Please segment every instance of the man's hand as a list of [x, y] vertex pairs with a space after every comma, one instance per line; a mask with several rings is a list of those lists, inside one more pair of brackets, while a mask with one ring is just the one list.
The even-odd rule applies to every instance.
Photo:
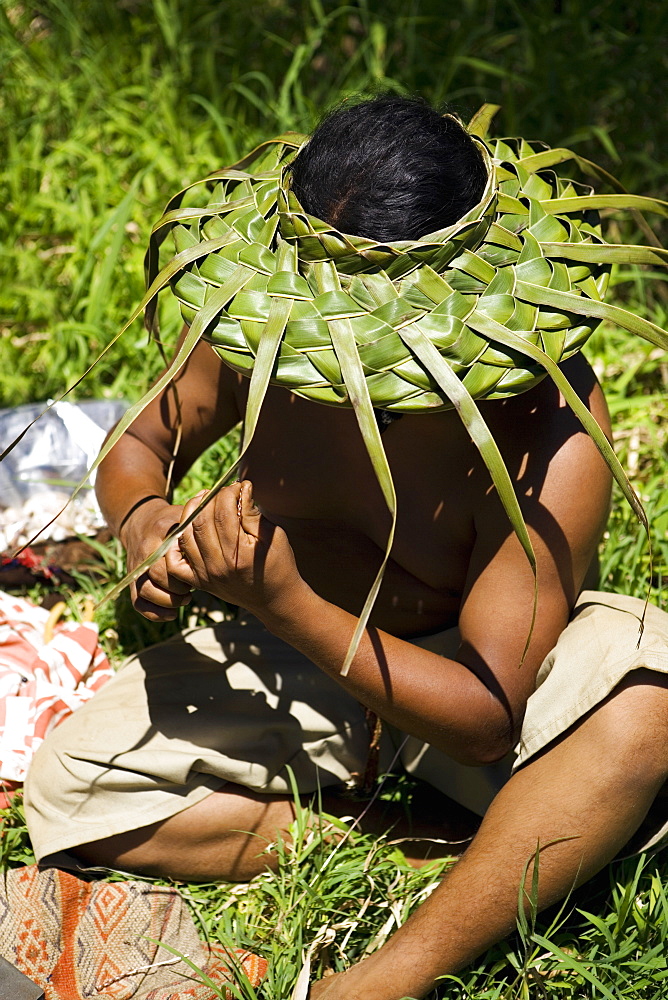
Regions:
[[[126, 549], [128, 571], [132, 571], [154, 552], [163, 541], [170, 530], [181, 521], [183, 507], [173, 505], [156, 497], [138, 507], [127, 520], [121, 532], [121, 539]], [[176, 618], [179, 607], [188, 604], [191, 599], [191, 586], [171, 575], [167, 566], [167, 557], [158, 560], [131, 585], [132, 602], [137, 611], [150, 621], [169, 621]], [[178, 558], [178, 544], [175, 539], [172, 546]]]
[[[166, 567], [170, 576], [186, 585], [207, 591], [224, 600], [249, 610], [262, 620], [268, 614], [281, 614], [283, 609], [292, 609], [306, 585], [299, 574], [291, 547], [284, 531], [264, 517], [254, 502], [251, 482], [245, 481], [223, 488], [183, 531], [176, 548], [170, 549], [166, 557]], [[189, 501], [183, 509], [182, 521], [192, 514], [207, 494], [203, 492]]]

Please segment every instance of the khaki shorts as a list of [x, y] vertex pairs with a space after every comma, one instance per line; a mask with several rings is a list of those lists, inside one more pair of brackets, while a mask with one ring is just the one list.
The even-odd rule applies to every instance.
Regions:
[[[259, 791], [291, 794], [290, 770], [301, 793], [343, 783], [364, 769], [369, 749], [369, 732], [363, 708], [341, 687], [251, 617], [209, 628], [197, 628], [148, 649], [126, 663], [106, 686], [49, 736], [36, 755], [26, 783], [26, 815], [36, 854], [39, 859], [76, 846], [163, 820], [198, 802], [229, 780]], [[419, 740], [384, 726], [380, 765], [381, 772], [400, 762], [405, 769], [481, 815], [511, 774], [603, 700], [629, 672], [643, 667], [668, 674], [668, 613], [648, 607], [642, 639], [638, 647], [640, 600], [585, 591], [578, 601], [570, 622], [539, 671], [536, 692], [530, 697], [517, 752], [489, 767], [467, 767]], [[457, 628], [413, 641], [437, 654], [454, 657], [460, 640]], [[668, 835], [668, 817], [664, 815], [638, 848], [656, 848]]]

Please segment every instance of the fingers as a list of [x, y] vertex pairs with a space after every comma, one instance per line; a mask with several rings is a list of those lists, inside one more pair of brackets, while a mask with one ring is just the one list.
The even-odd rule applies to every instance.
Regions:
[[[139, 577], [134, 587], [135, 609], [152, 621], [164, 621], [176, 619], [179, 607], [190, 603], [192, 589], [196, 587], [235, 603], [241, 603], [244, 597], [252, 597], [257, 589], [258, 549], [266, 547], [267, 539], [262, 540], [261, 530], [268, 526], [254, 500], [252, 483], [246, 480], [229, 485], [210, 496], [205, 490], [191, 498], [180, 511], [179, 534], [172, 542], [164, 556]], [[147, 544], [144, 538], [138, 547], [138, 554], [141, 559], [141, 548]]]
[[[192, 571], [179, 549], [178, 540], [173, 538], [165, 555], [154, 562], [138, 578], [131, 588], [133, 603], [136, 610], [149, 620], [156, 621], [174, 620], [177, 616], [178, 609], [190, 603], [192, 591], [197, 584]], [[175, 519], [164, 517], [151, 524], [148, 533], [134, 538], [128, 552], [128, 568], [131, 569], [139, 565], [158, 548], [159, 544], [178, 524], [184, 508], [174, 505], [168, 513]]]
[[199, 585], [199, 581], [191, 563], [187, 557], [185, 540], [182, 533], [174, 541], [165, 555], [165, 564], [170, 578], [178, 583], [180, 588], [190, 592]]
[[[200, 575], [205, 569], [223, 557], [233, 561], [241, 538], [247, 534], [255, 537], [257, 533], [257, 524], [260, 515], [252, 500], [252, 485], [248, 482], [232, 484], [222, 489], [194, 518], [191, 524], [184, 528], [181, 538], [181, 550], [196, 575]], [[204, 491], [191, 499], [184, 507], [182, 522], [195, 513], [207, 495]]]
[[243, 531], [254, 538], [259, 540], [260, 530], [261, 513], [254, 500], [252, 483], [248, 481], [243, 481], [240, 485], [240, 494], [238, 504], [238, 510], [239, 518]]
[[[146, 573], [139, 576], [136, 582], [136, 588], [138, 595], [145, 600], [163, 607], [177, 608], [189, 602], [192, 588], [176, 580], [169, 588], [157, 586]], [[174, 588], [178, 583], [180, 588], [178, 592]]]
[[185, 594], [176, 594], [155, 585], [145, 573], [140, 576], [132, 586], [133, 605], [138, 612], [151, 621], [165, 621], [174, 620], [177, 616], [179, 608], [190, 603], [191, 599], [190, 587]]
[[156, 621], [175, 620], [179, 608], [188, 605], [192, 599], [193, 581], [178, 579], [172, 572], [170, 566], [174, 552], [178, 553], [178, 559], [182, 560], [176, 540], [163, 558], [158, 560], [138, 577], [133, 587], [133, 604], [136, 610], [149, 620]]
[[148, 620], [154, 622], [163, 622], [172, 621], [176, 619], [178, 615], [178, 610], [163, 608], [150, 602], [146, 601], [139, 597], [136, 597], [133, 602], [133, 606], [136, 611]]
[[149, 583], [158, 591], [164, 591], [176, 595], [186, 595], [190, 593], [192, 584], [173, 575], [172, 568], [182, 562], [183, 557], [180, 551], [177, 538], [175, 539], [168, 550], [165, 556], [149, 567], [145, 574]]
[[261, 513], [254, 501], [252, 484], [248, 481], [232, 484], [209, 496], [205, 490], [197, 494], [184, 506], [180, 523], [182, 527], [177, 546], [170, 550], [166, 557], [166, 567], [171, 577], [221, 596], [223, 589], [227, 593], [233, 575], [253, 564], [253, 554], [260, 536]]
[[[184, 528], [178, 540], [178, 552], [170, 560], [170, 571], [183, 580], [193, 579], [199, 582], [206, 580], [207, 568], [207, 560], [210, 556], [219, 552], [220, 546], [212, 518], [214, 499], [204, 507], [191, 523]], [[189, 500], [183, 508], [181, 524], [195, 513], [207, 495], [207, 491], [202, 491]]]

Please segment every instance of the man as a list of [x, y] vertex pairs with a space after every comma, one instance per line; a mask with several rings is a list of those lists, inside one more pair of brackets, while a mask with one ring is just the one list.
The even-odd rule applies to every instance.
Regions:
[[[151, 620], [170, 620], [198, 587], [244, 609], [239, 621], [191, 633], [145, 652], [48, 740], [36, 759], [27, 793], [31, 830], [42, 858], [66, 849], [82, 862], [187, 879], [248, 879], [272, 861], [262, 851], [293, 819], [288, 766], [303, 794], [339, 786], [365, 768], [369, 741], [363, 705], [384, 720], [381, 768], [398, 755], [407, 768], [484, 818], [468, 849], [437, 890], [381, 950], [346, 972], [311, 986], [316, 1000], [388, 1000], [425, 996], [440, 975], [455, 971], [514, 928], [520, 879], [540, 847], [540, 906], [548, 905], [597, 872], [639, 832], [639, 844], [658, 844], [668, 820], [657, 804], [668, 772], [668, 632], [665, 614], [650, 607], [638, 647], [639, 602], [586, 592], [577, 603], [609, 511], [610, 477], [606, 464], [551, 380], [520, 394], [478, 404], [511, 474], [536, 555], [539, 598], [533, 630], [533, 575], [480, 454], [454, 410], [428, 409], [391, 421], [377, 414], [397, 496], [398, 521], [390, 559], [368, 624], [345, 677], [340, 670], [390, 531], [390, 516], [351, 409], [321, 406], [281, 385], [269, 387], [241, 469], [241, 481], [223, 489], [197, 514], [168, 552], [132, 585], [135, 608]], [[442, 119], [415, 102], [382, 99], [334, 115], [298, 156], [291, 184], [310, 213], [350, 233], [390, 242], [448, 226], [471, 210], [487, 180], [467, 135], [440, 135]], [[196, 512], [203, 496], [175, 508], [168, 498], [167, 479], [178, 419], [172, 393], [166, 389], [143, 412], [101, 465], [97, 490], [108, 522], [127, 549], [129, 569], [139, 566], [177, 524]], [[179, 477], [205, 448], [246, 416], [249, 381], [218, 360], [208, 344], [200, 341], [177, 378], [182, 436], [175, 472]], [[609, 435], [604, 397], [585, 359], [577, 355], [561, 365], [579, 398]], [[418, 188], [431, 156], [433, 185], [421, 199], [423, 218], [414, 224], [415, 204], [398, 193]], [[469, 157], [467, 170], [451, 169], [442, 194], [440, 167]], [[451, 196], [450, 214], [440, 218], [429, 208]], [[372, 177], [372, 191], [357, 190], [358, 180]], [[420, 170], [405, 152], [419, 150]], [[435, 817], [448, 832], [448, 814]]]

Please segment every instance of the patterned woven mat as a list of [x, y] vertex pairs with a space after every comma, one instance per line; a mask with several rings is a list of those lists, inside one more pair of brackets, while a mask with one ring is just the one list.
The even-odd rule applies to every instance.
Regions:
[[[101, 688], [114, 673], [98, 641], [98, 628], [92, 621], [56, 623], [53, 614], [25, 599], [0, 591], [0, 782], [2, 790], [13, 789], [22, 783], [34, 754], [48, 733]], [[7, 798], [0, 793], [0, 807], [7, 807]]]
[[[176, 890], [137, 881], [111, 883], [85, 881], [65, 871], [31, 866], [9, 871], [0, 878], [0, 954], [43, 989], [47, 1000], [94, 1000], [101, 997], [117, 1000], [213, 1000], [217, 997], [233, 997], [224, 984], [246, 979], [256, 988], [266, 973], [267, 961], [242, 949], [229, 952], [219, 945], [202, 944], [184, 901]], [[173, 951], [192, 962], [203, 974], [199, 974]]]

